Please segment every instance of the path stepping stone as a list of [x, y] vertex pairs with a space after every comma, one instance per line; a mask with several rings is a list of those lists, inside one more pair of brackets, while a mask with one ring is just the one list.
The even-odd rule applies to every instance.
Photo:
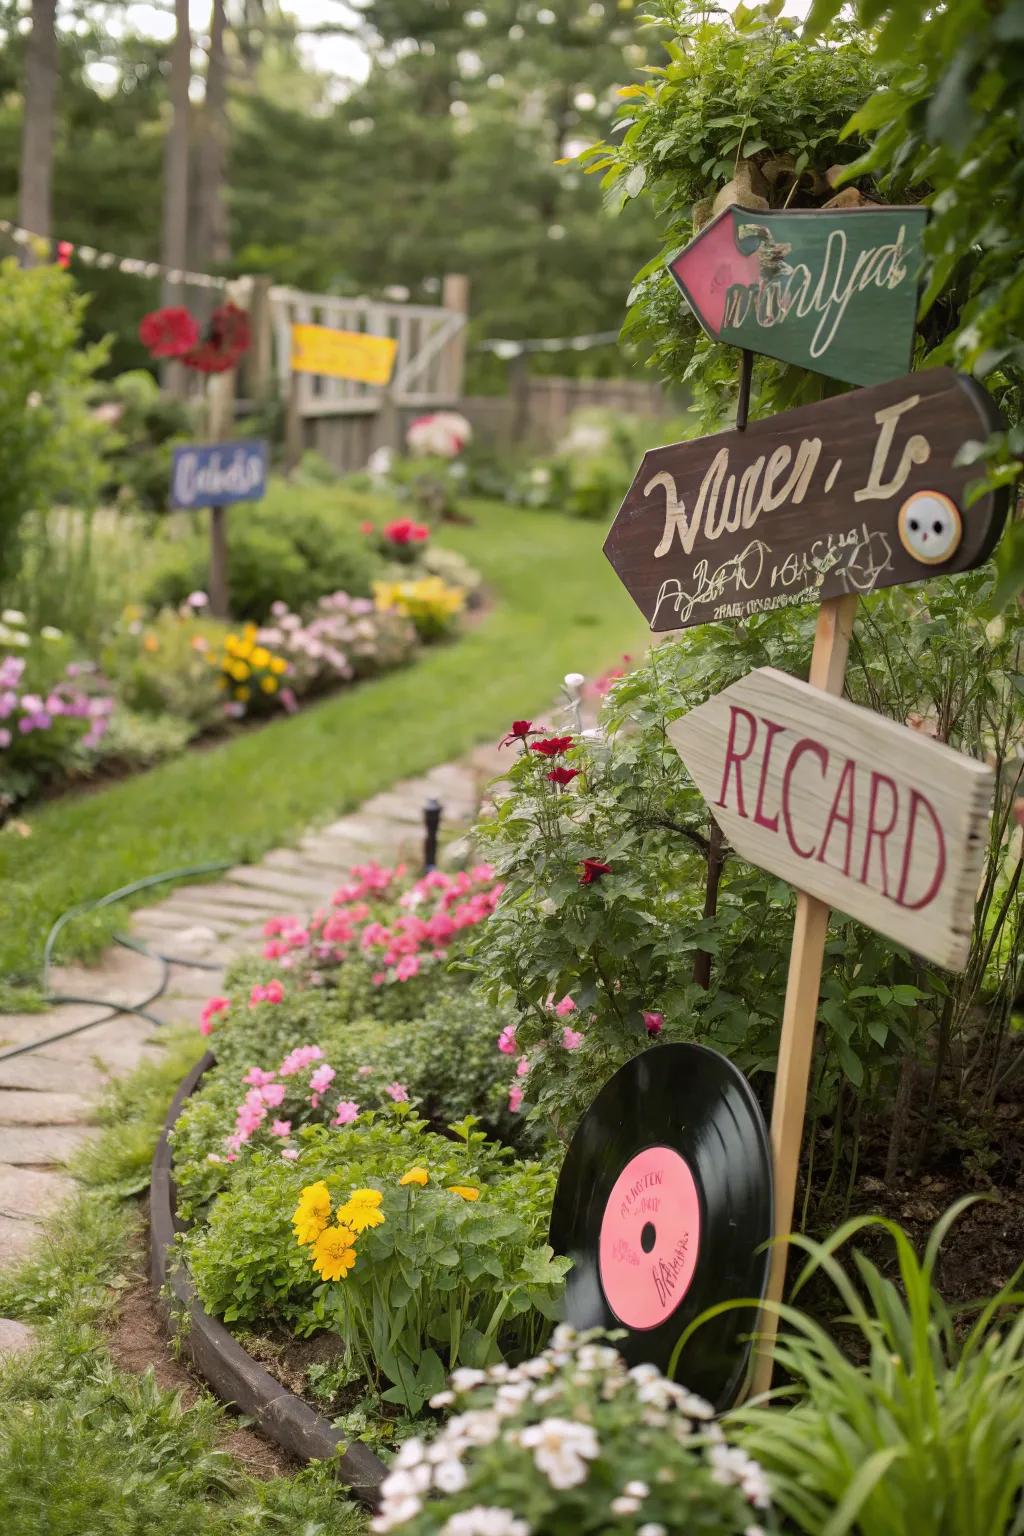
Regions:
[[36, 1346], [36, 1332], [29, 1326], [14, 1319], [0, 1318], [0, 1357], [21, 1355], [29, 1352]]

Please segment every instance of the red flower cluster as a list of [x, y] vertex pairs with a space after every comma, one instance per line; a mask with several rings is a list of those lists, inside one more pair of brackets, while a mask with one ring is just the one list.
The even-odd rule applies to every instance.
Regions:
[[360, 959], [373, 966], [373, 985], [411, 980], [424, 965], [443, 960], [456, 935], [486, 919], [494, 909], [503, 889], [490, 865], [482, 864], [453, 876], [432, 870], [397, 897], [401, 915], [381, 922], [373, 905], [382, 901], [393, 903], [407, 870], [403, 864], [389, 870], [372, 862], [352, 869], [353, 880], [334, 893], [331, 911], [319, 910], [307, 923], [295, 915], [271, 919], [264, 926], [263, 958], [277, 960], [285, 970], [307, 960], [314, 969]]
[[537, 752], [549, 757], [558, 755], [570, 749], [574, 743], [571, 734], [550, 738], [530, 744], [530, 750]]
[[229, 302], [214, 310], [205, 336], [201, 338], [197, 322], [187, 309], [180, 307], [162, 308], [144, 316], [139, 326], [139, 337], [154, 359], [177, 358], [186, 366], [208, 374], [224, 372], [236, 366], [250, 346], [250, 328], [247, 313]]
[[416, 523], [409, 519], [398, 519], [385, 526], [383, 530], [383, 536], [388, 542], [400, 546], [416, 543], [424, 542], [429, 538], [430, 530], [428, 526]]
[[548, 779], [558, 785], [563, 787], [570, 783], [575, 777], [579, 775], [580, 770], [563, 766], [558, 766], [547, 774]]
[[151, 312], [143, 317], [138, 330], [139, 339], [154, 359], [173, 358], [182, 358], [196, 346], [199, 340], [199, 329], [196, 321], [187, 309], [180, 307], [167, 307]]
[[589, 885], [612, 871], [609, 864], [590, 858], [582, 859], [582, 872], [579, 878], [579, 885]]

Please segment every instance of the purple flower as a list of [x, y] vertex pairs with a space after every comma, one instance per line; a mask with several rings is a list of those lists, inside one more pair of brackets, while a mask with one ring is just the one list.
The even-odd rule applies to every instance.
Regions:
[[10, 747], [12, 740], [11, 732], [5, 728], [0, 728], [0, 750], [5, 750]]

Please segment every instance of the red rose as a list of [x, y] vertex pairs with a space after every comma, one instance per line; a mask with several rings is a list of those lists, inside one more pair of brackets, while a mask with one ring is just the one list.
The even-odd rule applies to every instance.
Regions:
[[399, 519], [385, 526], [383, 532], [386, 539], [397, 545], [406, 545], [415, 537], [414, 530], [418, 527], [408, 519]]
[[410, 532], [411, 539], [416, 542], [422, 542], [427, 540], [431, 534], [428, 525], [412, 524]]
[[513, 721], [511, 730], [499, 743], [499, 749], [518, 740], [525, 743], [529, 736], [544, 734], [539, 730], [534, 730], [532, 721], [522, 720], [520, 721]]
[[573, 744], [573, 739], [571, 735], [566, 735], [547, 739], [530, 744], [530, 750], [541, 753], [546, 756], [554, 756], [569, 750]]
[[573, 780], [578, 775], [580, 770], [562, 766], [558, 766], [547, 774], [547, 778], [551, 781], [560, 786], [565, 786]]
[[654, 1037], [661, 1033], [663, 1026], [663, 1015], [659, 1012], [645, 1010], [642, 1015], [644, 1020], [646, 1031], [649, 1037]]
[[144, 316], [139, 325], [139, 339], [154, 359], [183, 357], [197, 345], [199, 338], [199, 330], [196, 322], [188, 310], [182, 307], [169, 307], [154, 311]]
[[611, 871], [611, 866], [598, 860], [587, 858], [582, 861], [582, 872], [579, 878], [579, 885], [589, 885]]

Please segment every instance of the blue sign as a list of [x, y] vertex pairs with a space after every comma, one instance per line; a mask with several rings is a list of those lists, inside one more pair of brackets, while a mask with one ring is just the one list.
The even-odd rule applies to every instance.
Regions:
[[174, 449], [171, 486], [171, 504], [179, 508], [218, 506], [261, 499], [265, 496], [268, 458], [267, 443], [262, 440], [252, 439], [223, 444], [182, 446]]

